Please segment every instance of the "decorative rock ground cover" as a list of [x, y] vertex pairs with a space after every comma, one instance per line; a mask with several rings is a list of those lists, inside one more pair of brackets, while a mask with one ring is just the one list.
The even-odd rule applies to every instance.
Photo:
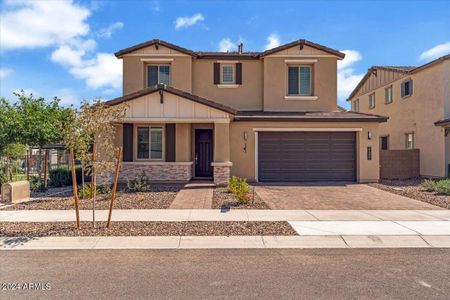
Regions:
[[424, 179], [419, 179], [401, 180], [383, 180], [378, 183], [374, 183], [370, 184], [370, 185], [379, 189], [410, 198], [445, 208], [450, 209], [450, 196], [444, 195], [440, 195], [434, 192], [427, 192], [420, 184]]
[[230, 193], [226, 187], [217, 187], [214, 189], [212, 209], [219, 209], [223, 207], [229, 207], [233, 209], [270, 209], [268, 205], [256, 194], [258, 193], [253, 193], [253, 187], [251, 187], [251, 191], [253, 195], [253, 200], [249, 203], [245, 204], [241, 204], [238, 199], [234, 194]]
[[[160, 184], [156, 185], [152, 185], [149, 192], [135, 192], [135, 193], [120, 191], [117, 196], [114, 206], [115, 209], [165, 209], [169, 207], [178, 192], [183, 186], [182, 184], [177, 184], [165, 185]], [[59, 196], [45, 197], [45, 196], [32, 201], [20, 203], [2, 208], [5, 210], [70, 210], [74, 209], [74, 202], [72, 196]], [[96, 202], [96, 209], [108, 209], [110, 204], [111, 196], [109, 195], [98, 195]], [[92, 199], [80, 199], [79, 204], [79, 210], [92, 209]]]
[[201, 221], [203, 222], [112, 222], [110, 229], [106, 228], [106, 222], [97, 222], [95, 230], [90, 222], [81, 222], [81, 228], [77, 230], [75, 222], [64, 222], [42, 223], [33, 222], [23, 223], [16, 223], [0, 222], [0, 237], [14, 237], [23, 236], [32, 237], [55, 236], [225, 236], [248, 235], [252, 236], [257, 235], [297, 235], [296, 231], [286, 222], [211, 222]]

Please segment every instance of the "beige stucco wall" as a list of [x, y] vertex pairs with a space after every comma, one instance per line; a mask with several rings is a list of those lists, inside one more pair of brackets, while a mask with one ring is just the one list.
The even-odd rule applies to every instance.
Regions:
[[214, 126], [214, 162], [230, 162], [230, 137], [229, 133], [230, 123], [215, 123]]
[[[262, 110], [263, 92], [263, 63], [259, 60], [241, 60], [238, 62], [242, 63], [242, 84], [235, 88], [221, 88], [214, 84], [214, 63], [221, 61], [214, 59], [196, 59], [193, 63], [193, 85], [192, 92], [195, 94], [241, 110]], [[232, 61], [233, 64], [239, 61]]]
[[[337, 58], [326, 56], [325, 52], [311, 51], [306, 48], [300, 51], [298, 46], [293, 48], [268, 56], [264, 58], [264, 110], [269, 111], [332, 111], [337, 110]], [[287, 75], [288, 65], [302, 64], [311, 65], [313, 74], [312, 87], [313, 95], [319, 98], [316, 100], [286, 100], [287, 90]], [[318, 60], [314, 63], [294, 63], [285, 61], [293, 59], [305, 60], [314, 59]], [[311, 52], [308, 57], [300, 56], [305, 54], [305, 49]]]
[[[171, 68], [170, 77], [171, 86], [188, 92], [192, 92], [192, 57], [188, 55], [160, 46], [157, 51], [154, 46], [151, 46], [136, 52], [131, 55], [125, 55], [123, 58], [123, 94], [125, 95], [142, 89], [146, 87], [146, 65], [151, 64], [170, 64]], [[156, 61], [141, 61], [141, 59], [151, 59]], [[167, 61], [168, 59], [173, 61]]]
[[[233, 165], [231, 168], [231, 175], [248, 178], [249, 181], [255, 181], [255, 137], [254, 128], [284, 128], [340, 128], [344, 127], [351, 128], [360, 128], [363, 130], [356, 133], [357, 141], [357, 178], [358, 182], [374, 182], [379, 180], [379, 152], [378, 123], [342, 122], [309, 122], [248, 122], [232, 122], [230, 125], [230, 142], [231, 146], [230, 153], [231, 161]], [[368, 162], [366, 153], [368, 145], [372, 147], [372, 160]], [[247, 142], [244, 141], [244, 132], [248, 132], [248, 138]], [[368, 141], [368, 131], [372, 132], [372, 139]]]
[[176, 158], [176, 162], [184, 162], [191, 161], [191, 124], [185, 123], [177, 123], [176, 126], [175, 150]]
[[[389, 116], [388, 122], [380, 124], [379, 130], [380, 136], [389, 136], [389, 149], [405, 149], [405, 134], [414, 132], [414, 147], [420, 149], [420, 169], [421, 175], [437, 177], [445, 176], [446, 172], [446, 168], [444, 130], [440, 127], [435, 126], [434, 122], [444, 118], [444, 64], [437, 64], [409, 76], [405, 76], [388, 84], [381, 86], [375, 90], [376, 104], [375, 108], [369, 110], [369, 95], [374, 91], [370, 91], [353, 98], [352, 101], [359, 99], [359, 104], [360, 112]], [[409, 78], [413, 79], [413, 94], [409, 97], [401, 98], [400, 91], [401, 82]], [[392, 84], [393, 88], [393, 103], [389, 104], [385, 104], [385, 87]], [[446, 101], [450, 101], [448, 97]]]

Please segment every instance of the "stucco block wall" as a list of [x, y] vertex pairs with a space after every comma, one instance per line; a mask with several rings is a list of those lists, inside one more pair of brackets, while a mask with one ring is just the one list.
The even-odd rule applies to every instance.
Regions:
[[417, 177], [420, 175], [420, 153], [419, 149], [414, 149], [410, 150], [380, 150], [380, 179], [405, 179]]
[[[380, 136], [389, 136], [389, 149], [396, 150], [400, 150], [405, 149], [405, 133], [414, 133], [414, 147], [420, 150], [420, 172], [422, 176], [441, 177], [446, 174], [446, 167], [444, 131], [441, 127], [434, 126], [434, 122], [445, 117], [445, 105], [449, 100], [448, 96], [445, 101], [444, 94], [447, 88], [444, 88], [444, 73], [448, 73], [448, 70], [444, 71], [444, 64], [438, 64], [413, 74], [390, 82], [378, 88], [374, 91], [368, 92], [354, 97], [352, 101], [359, 99], [360, 112], [389, 116], [389, 120], [385, 123], [381, 123], [379, 129]], [[401, 83], [408, 78], [413, 79], [413, 96], [402, 98], [400, 94]], [[393, 88], [393, 103], [385, 104], [385, 88], [392, 84]], [[375, 91], [376, 103], [375, 108], [369, 110], [369, 95]]]
[[[254, 128], [280, 128], [281, 132], [283, 128], [340, 128], [344, 127], [351, 128], [360, 128], [363, 130], [356, 133], [357, 153], [357, 182], [375, 182], [379, 180], [379, 148], [378, 123], [340, 122], [239, 122], [234, 122], [230, 124], [230, 142], [231, 146], [230, 153], [232, 165], [231, 170], [231, 176], [245, 177], [250, 181], [255, 181], [255, 135]], [[367, 160], [367, 147], [372, 146], [372, 160]], [[244, 132], [248, 132], [248, 141], [243, 141]], [[368, 131], [372, 132], [372, 139], [368, 141]]]

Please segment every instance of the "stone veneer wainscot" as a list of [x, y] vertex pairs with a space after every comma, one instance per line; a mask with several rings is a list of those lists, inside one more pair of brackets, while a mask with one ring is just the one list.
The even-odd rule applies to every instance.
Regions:
[[192, 177], [193, 172], [192, 170], [193, 162], [123, 162], [119, 176], [119, 181], [134, 180], [138, 174], [144, 171], [149, 181], [189, 181]]

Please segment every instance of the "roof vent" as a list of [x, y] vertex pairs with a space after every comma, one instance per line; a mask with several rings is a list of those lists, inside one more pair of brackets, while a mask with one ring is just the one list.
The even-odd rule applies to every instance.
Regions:
[[239, 54], [242, 54], [243, 52], [243, 43], [242, 42], [238, 44], [238, 50]]

